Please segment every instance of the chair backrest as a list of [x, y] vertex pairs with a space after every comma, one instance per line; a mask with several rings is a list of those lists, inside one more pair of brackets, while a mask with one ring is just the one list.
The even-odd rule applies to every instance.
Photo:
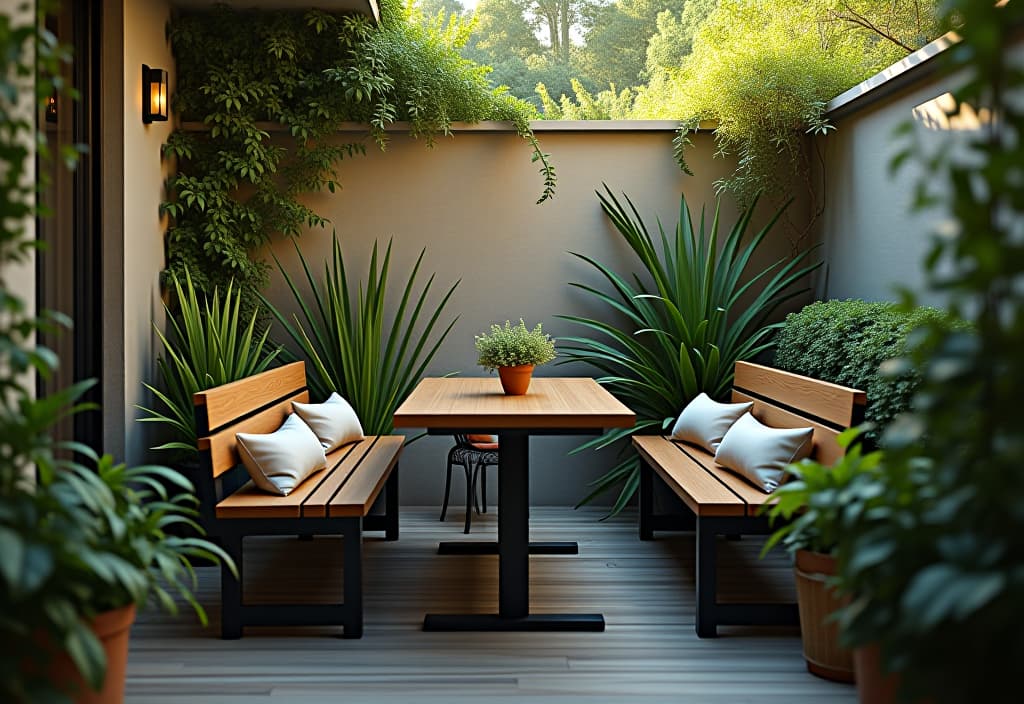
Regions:
[[753, 415], [764, 424], [779, 428], [814, 427], [813, 441], [814, 445], [813, 457], [824, 464], [831, 464], [841, 457], [844, 451], [835, 441], [836, 436], [845, 429], [863, 422], [867, 395], [862, 391], [756, 364], [740, 361], [736, 363], [732, 397], [733, 402], [753, 401]]

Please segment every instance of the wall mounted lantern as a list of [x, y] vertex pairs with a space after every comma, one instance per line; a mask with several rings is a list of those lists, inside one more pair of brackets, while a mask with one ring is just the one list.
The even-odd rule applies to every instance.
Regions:
[[55, 89], [52, 95], [47, 98], [45, 109], [45, 120], [49, 123], [57, 123], [58, 119], [57, 100], [57, 93]]
[[143, 92], [142, 119], [143, 123], [147, 124], [157, 121], [166, 121], [168, 117], [168, 71], [143, 65], [142, 70]]

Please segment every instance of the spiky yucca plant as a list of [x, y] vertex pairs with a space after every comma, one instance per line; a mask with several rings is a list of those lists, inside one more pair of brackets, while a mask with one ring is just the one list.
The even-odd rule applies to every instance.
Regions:
[[155, 328], [165, 353], [157, 361], [161, 388], [144, 384], [161, 403], [163, 410], [137, 406], [145, 415], [139, 421], [163, 423], [172, 427], [173, 439], [155, 448], [162, 450], [178, 450], [188, 454], [196, 454], [197, 433], [194, 416], [193, 395], [197, 392], [254, 375], [269, 368], [282, 350], [266, 346], [270, 329], [257, 332], [258, 307], [253, 309], [243, 328], [241, 315], [243, 308], [242, 291], [231, 284], [223, 295], [217, 289], [202, 302], [190, 275], [186, 270], [184, 283], [173, 275], [172, 282], [180, 311], [174, 315], [167, 305], [168, 335]]
[[[589, 293], [608, 307], [610, 316], [601, 320], [572, 315], [557, 316], [585, 327], [593, 337], [559, 337], [565, 360], [587, 362], [605, 374], [597, 380], [636, 412], [638, 420], [633, 428], [612, 430], [573, 451], [605, 448], [636, 433], [658, 433], [670, 426], [683, 407], [701, 391], [722, 400], [731, 386], [735, 361], [750, 359], [772, 346], [772, 331], [780, 325], [766, 322], [778, 305], [808, 289], [795, 286], [821, 263], [806, 264], [810, 250], [779, 261], [757, 272], [748, 272], [750, 261], [784, 210], [777, 212], [751, 239], [744, 241], [757, 201], [744, 210], [724, 239], [719, 235], [719, 206], [709, 226], [703, 209], [696, 229], [684, 196], [681, 200], [679, 220], [671, 237], [658, 222], [659, 242], [654, 240], [632, 202], [626, 197], [627, 210], [605, 185], [606, 194], [597, 193], [603, 210], [640, 260], [645, 275], [621, 276], [609, 267], [584, 254], [572, 254], [595, 267], [612, 286], [610, 292], [579, 283], [570, 284]], [[621, 489], [610, 515], [616, 515], [630, 501], [639, 484], [639, 459], [628, 447], [624, 458], [593, 483], [594, 490], [581, 501], [581, 505], [621, 484]], [[617, 328], [613, 317], [625, 318], [626, 327]]]
[[[310, 299], [305, 297], [279, 260], [275, 260], [301, 311], [290, 320], [265, 297], [263, 302], [308, 360], [308, 379], [315, 396], [323, 398], [336, 391], [351, 403], [367, 435], [388, 434], [393, 430], [393, 413], [398, 404], [408, 396], [454, 325], [457, 317], [430, 343], [431, 334], [459, 282], [455, 282], [432, 309], [425, 310], [428, 296], [436, 275], [431, 275], [418, 294], [414, 295], [416, 281], [425, 253], [422, 249], [401, 291], [398, 306], [389, 325], [385, 321], [392, 247], [390, 240], [382, 260], [378, 255], [378, 246], [374, 243], [367, 279], [359, 282], [357, 293], [350, 289], [350, 281], [340, 244], [335, 233], [332, 248], [332, 259], [325, 263], [323, 280], [316, 280], [300, 249], [296, 248], [310, 292]], [[424, 323], [421, 317], [425, 312], [430, 316]]]

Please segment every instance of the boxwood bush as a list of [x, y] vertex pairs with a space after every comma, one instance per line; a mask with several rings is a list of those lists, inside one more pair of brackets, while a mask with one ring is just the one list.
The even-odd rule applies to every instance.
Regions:
[[915, 328], [932, 321], [952, 327], [965, 325], [953, 320], [946, 312], [930, 307], [916, 307], [906, 311], [896, 304], [847, 299], [816, 302], [788, 315], [777, 336], [774, 365], [778, 368], [807, 376], [863, 390], [867, 393], [866, 420], [875, 426], [864, 436], [875, 443], [895, 416], [908, 409], [910, 400], [920, 380], [917, 370], [895, 367], [884, 373], [879, 370], [883, 362], [904, 355], [907, 337]]

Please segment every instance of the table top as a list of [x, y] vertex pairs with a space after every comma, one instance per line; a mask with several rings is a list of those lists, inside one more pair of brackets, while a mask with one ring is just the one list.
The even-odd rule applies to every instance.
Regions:
[[635, 421], [635, 414], [591, 378], [567, 378], [533, 377], [527, 394], [520, 396], [504, 395], [498, 376], [486, 378], [473, 377], [424, 378], [394, 413], [394, 427], [497, 430], [512, 429], [588, 430], [618, 427], [631, 427]]

